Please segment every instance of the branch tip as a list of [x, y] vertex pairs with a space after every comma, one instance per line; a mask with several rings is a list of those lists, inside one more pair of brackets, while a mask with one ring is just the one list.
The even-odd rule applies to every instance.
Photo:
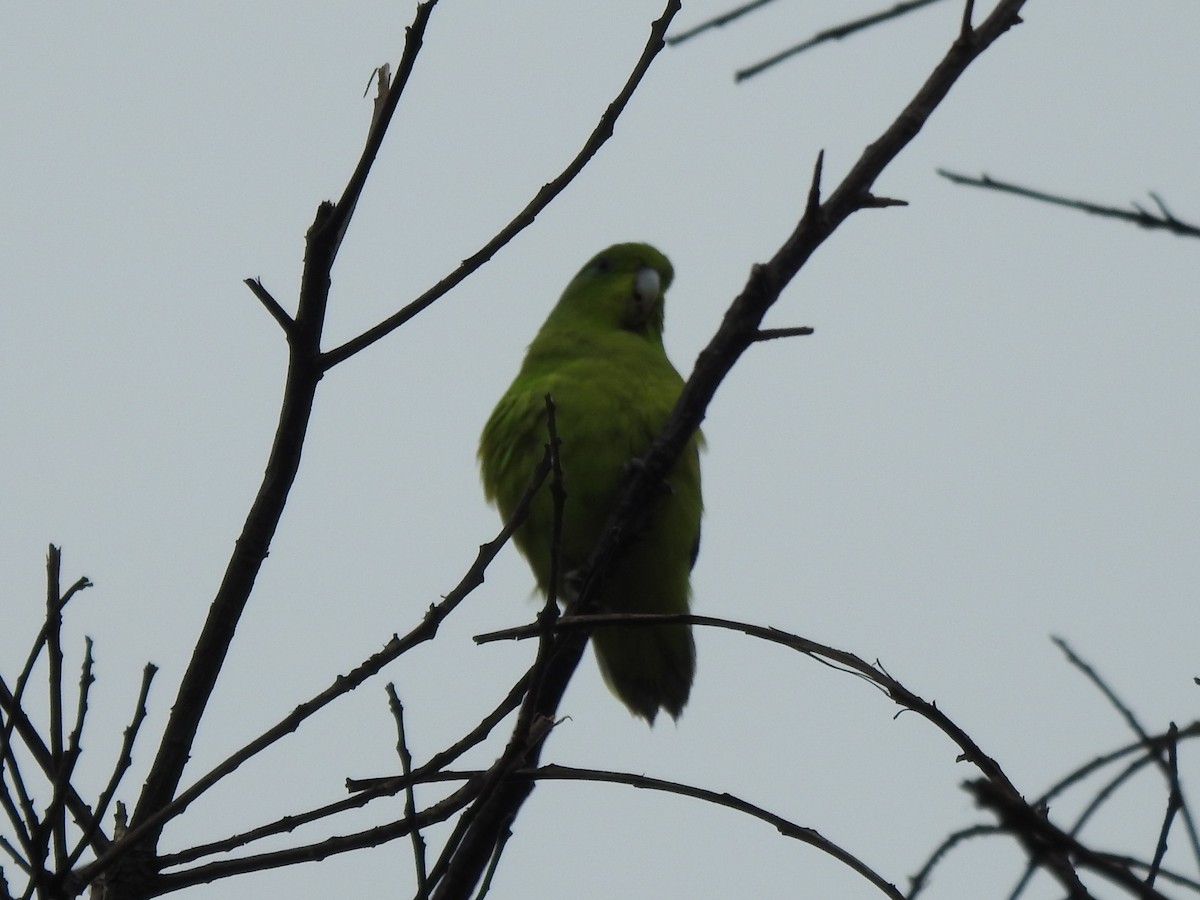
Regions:
[[295, 322], [264, 286], [260, 278], [245, 278], [243, 282], [282, 328], [287, 335], [291, 335], [295, 327]]
[[820, 204], [820, 186], [823, 169], [824, 149], [820, 149], [815, 162], [806, 204], [805, 217], [816, 214], [819, 210]]
[[972, 26], [974, 7], [974, 0], [966, 0], [964, 7], [960, 30], [960, 39], [966, 41], [972, 40], [973, 30]]
[[1159, 214], [1152, 213], [1136, 202], [1130, 204], [1132, 211], [1040, 191], [995, 179], [985, 173], [974, 177], [937, 168], [939, 175], [956, 184], [990, 189], [1069, 208], [1104, 217], [1125, 220], [1144, 228], [1166, 230], [1178, 236], [1191, 237], [1200, 237], [1200, 226], [1180, 220], [1171, 213], [1157, 194], [1149, 192], [1150, 196], [1159, 210]]
[[806, 336], [814, 334], [814, 329], [809, 326], [796, 326], [798, 327], [758, 329], [753, 338], [753, 342], [764, 342], [777, 339], [798, 336]]
[[896, 198], [882, 197], [868, 193], [863, 200], [861, 208], [884, 208], [902, 206], [909, 206], [908, 201]]
[[799, 43], [779, 52], [768, 58], [735, 73], [735, 81], [740, 82], [756, 75], [776, 65], [793, 56], [829, 41], [842, 39], [860, 31], [901, 16], [940, 0], [903, 0], [887, 10], [875, 13], [828, 28]]

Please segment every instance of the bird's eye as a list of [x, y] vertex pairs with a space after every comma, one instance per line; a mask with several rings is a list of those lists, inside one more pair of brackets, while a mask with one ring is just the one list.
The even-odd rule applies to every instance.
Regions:
[[608, 273], [612, 268], [611, 260], [606, 256], [601, 256], [596, 259], [594, 263], [594, 267], [596, 271], [602, 274]]

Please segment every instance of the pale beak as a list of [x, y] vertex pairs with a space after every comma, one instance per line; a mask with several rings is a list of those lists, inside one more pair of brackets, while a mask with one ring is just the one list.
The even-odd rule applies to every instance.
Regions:
[[661, 287], [661, 276], [656, 269], [649, 267], [643, 267], [637, 271], [635, 283], [635, 292], [639, 301], [644, 307], [648, 307], [659, 298]]

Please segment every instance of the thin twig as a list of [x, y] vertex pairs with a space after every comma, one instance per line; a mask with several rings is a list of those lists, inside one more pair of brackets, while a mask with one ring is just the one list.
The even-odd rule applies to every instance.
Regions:
[[26, 874], [32, 874], [25, 854], [20, 850], [12, 845], [12, 843], [2, 836], [0, 836], [0, 848], [8, 853], [13, 862]]
[[445, 821], [469, 804], [477, 795], [476, 783], [470, 782], [447, 798], [417, 813], [414, 819], [402, 819], [347, 835], [341, 835], [301, 846], [234, 859], [217, 861], [193, 868], [161, 875], [158, 888], [164, 894], [220, 879], [302, 863], [319, 861], [335, 855], [380, 845], [407, 836], [413, 828], [425, 828]]
[[439, 0], [426, 0], [418, 3], [412, 24], [406, 29], [405, 44], [394, 77], [377, 67], [380, 95], [373, 104], [372, 118], [362, 154], [336, 205], [337, 215], [329, 226], [336, 232], [332, 244], [332, 253], [336, 255], [390, 125], [423, 45], [424, 35], [429, 19]]
[[667, 45], [676, 45], [714, 28], [722, 27], [751, 12], [772, 2], [772, 0], [749, 0], [751, 1], [712, 18], [666, 39]]
[[[1074, 839], [1080, 834], [1085, 826], [1121, 786], [1152, 761], [1150, 756], [1141, 756], [1131, 762], [1105, 784], [1101, 788], [1076, 818], [1066, 833]], [[1018, 900], [1032, 881], [1042, 863], [1041, 858], [1036, 854], [1030, 854], [1022, 874], [1008, 895], [1008, 900]], [[1030, 804], [1033, 809], [1046, 810], [1046, 805]]]
[[915, 875], [910, 877], [910, 888], [906, 900], [915, 900], [929, 883], [933, 870], [948, 853], [964, 841], [977, 837], [1003, 835], [1004, 831], [999, 826], [992, 824], [978, 824], [953, 832], [940, 842]]
[[[1150, 752], [1169, 785], [1169, 789], [1182, 791], [1177, 778], [1173, 777], [1167, 762], [1166, 753], [1170, 751], [1174, 742], [1167, 742], [1164, 749], [1158, 749], [1129, 707], [1117, 696], [1115, 692], [1096, 671], [1073, 651], [1066, 641], [1058, 637], [1052, 637], [1053, 642], [1062, 650], [1072, 664], [1081, 671], [1106, 697]], [[1192, 815], [1188, 804], [1181, 799], [1181, 810], [1194, 858], [1200, 865], [1200, 832]]]
[[[412, 757], [408, 747], [405, 731], [403, 706], [393, 684], [389, 682], [386, 687], [390, 708], [396, 723], [397, 733], [397, 750], [406, 784], [405, 789], [405, 817], [411, 821], [415, 821], [417, 811], [412, 776]], [[426, 845], [419, 828], [415, 826], [410, 830], [417, 884], [417, 900], [428, 900]]]
[[[42, 649], [46, 647], [53, 629], [61, 626], [61, 616], [67, 605], [78, 593], [93, 585], [87, 577], [80, 577], [62, 596], [57, 596], [58, 588], [48, 586], [47, 603], [50, 593], [57, 595], [53, 615], [49, 607], [12, 692], [0, 677], [0, 708], [8, 717], [0, 731], [0, 801], [15, 826], [20, 841], [32, 851], [31, 837], [41, 829], [41, 822], [22, 778], [19, 764], [12, 750], [11, 740], [15, 730], [18, 734], [51, 784], [59, 783], [55, 776], [55, 761], [51, 750], [45, 746], [39, 733], [22, 708], [24, 694]], [[69, 784], [65, 788], [66, 803], [77, 821], [86, 821], [92, 812]], [[53, 556], [61, 560], [60, 549], [52, 544], [48, 548], [47, 565]], [[101, 850], [108, 844], [104, 835], [96, 835], [97, 851]], [[12, 783], [11, 793], [7, 783], [9, 779]]]
[[405, 788], [410, 779], [414, 783], [430, 783], [451, 780], [462, 780], [466, 777], [458, 773], [443, 773], [444, 768], [487, 737], [497, 724], [517, 707], [527, 688], [529, 677], [528, 671], [510, 690], [504, 699], [473, 729], [452, 745], [431, 757], [429, 761], [413, 772], [409, 779], [395, 775], [382, 778], [346, 779], [346, 787], [356, 795], [303, 813], [285, 816], [274, 822], [219, 840], [160, 857], [160, 865], [165, 868], [188, 863], [212, 854], [225, 853], [264, 838], [292, 831], [301, 826], [351, 810], [364, 807], [373, 800], [394, 795]]
[[[532, 669], [524, 674], [510, 689], [505, 698], [473, 729], [449, 747], [433, 755], [428, 762], [413, 773], [413, 778], [418, 781], [427, 776], [443, 769], [469, 749], [479, 744], [494, 728], [500, 721], [519, 706], [521, 700], [528, 688], [532, 673]], [[393, 776], [358, 779], [346, 779], [346, 789], [355, 792], [371, 791], [377, 796], [392, 795], [404, 786], [404, 776]]]
[[960, 35], [965, 38], [969, 38], [973, 27], [974, 4], [974, 0], [965, 0], [961, 21], [960, 30]]
[[[388, 789], [364, 790], [356, 795], [297, 814], [286, 815], [270, 823], [214, 841], [191, 847], [181, 851], [160, 856], [157, 861], [163, 869], [183, 865], [211, 855], [224, 854], [262, 839], [292, 832], [303, 826], [348, 811], [365, 807], [374, 800], [395, 795], [405, 788], [406, 782], [400, 775], [385, 779], [375, 779], [381, 783], [386, 782]], [[428, 784], [466, 781], [471, 775], [456, 771], [430, 772], [427, 766], [423, 766], [412, 774], [413, 783]]]
[[243, 282], [282, 328], [285, 334], [290, 337], [295, 329], [295, 322], [264, 286], [259, 278], [246, 278]]
[[[1119, 787], [1127, 782], [1147, 765], [1156, 761], [1152, 748], [1168, 746], [1171, 732], [1165, 734], [1152, 736], [1148, 743], [1140, 740], [1094, 759], [1066, 775], [1041, 795], [1029, 803], [1035, 809], [1047, 809], [1054, 799], [1087, 777], [1098, 772], [1109, 765], [1133, 753], [1140, 751], [1144, 754], [1133, 760], [1101, 787], [1096, 794], [1076, 817], [1067, 833], [1075, 838], [1091, 818], [1115, 792]], [[1025, 891], [1037, 869], [1037, 860], [1030, 860], [1008, 896], [1008, 900], [1015, 900]], [[1176, 732], [1175, 739], [1188, 739], [1200, 736], [1200, 720]]]
[[1159, 873], [1167, 850], [1169, 834], [1175, 815], [1183, 806], [1182, 792], [1180, 788], [1177, 755], [1177, 730], [1175, 724], [1171, 722], [1170, 729], [1171, 740], [1168, 746], [1168, 763], [1170, 788], [1167, 805], [1151, 865], [1145, 879], [1146, 887], [1152, 887]]
[[[597, 627], [621, 627], [683, 624], [737, 631], [752, 637], [779, 644], [857, 674], [880, 689], [898, 705], [911, 709], [930, 721], [955, 742], [962, 752], [962, 758], [974, 764], [990, 780], [1019, 796], [1018, 792], [996, 761], [983, 752], [967, 733], [951, 720], [935, 705], [910, 691], [878, 665], [871, 665], [855, 654], [813, 641], [780, 629], [716, 617], [692, 614], [594, 614], [585, 616], [566, 616], [560, 619], [556, 626], [559, 631], [591, 630]], [[478, 644], [497, 640], [532, 637], [535, 633], [535, 626], [523, 626], [474, 637]]]
[[737, 811], [770, 824], [784, 836], [803, 842], [834, 858], [862, 876], [892, 900], [904, 900], [904, 896], [894, 885], [852, 854], [811, 828], [802, 826], [731, 794], [671, 781], [641, 775], [555, 765], [546, 765], [519, 773], [538, 780], [590, 781], [624, 785], [688, 797]]
[[764, 342], [777, 339], [796, 336], [806, 336], [814, 334], [814, 328], [807, 326], [798, 326], [796, 327], [759, 329], [753, 339], [758, 342]]
[[75, 766], [82, 751], [81, 745], [83, 729], [87, 714], [89, 697], [91, 686], [95, 683], [93, 649], [94, 645], [91, 638], [85, 636], [85, 651], [81, 669], [76, 718], [75, 723], [68, 737], [65, 754], [66, 764], [64, 772], [64, 780], [69, 784]]
[[[1189, 877], [1177, 871], [1160, 866], [1158, 873], [1159, 879], [1187, 888], [1194, 894], [1200, 894], [1200, 880], [1193, 876]], [[1122, 866], [1132, 871], [1142, 870], [1149, 871], [1150, 865], [1148, 861], [1121, 854], [1108, 853], [1102, 855], [1114, 864]]]
[[1148, 744], [1149, 736], [1128, 705], [1123, 702], [1105, 680], [1101, 678], [1092, 666], [1077, 655], [1064, 639], [1052, 635], [1051, 640], [1064, 654], [1072, 665], [1081, 671], [1114, 707], [1143, 744]]
[[1178, 219], [1169, 212], [1159, 196], [1151, 192], [1150, 196], [1159, 210], [1158, 215], [1151, 213], [1134, 203], [1131, 211], [1088, 201], [1051, 194], [995, 179], [985, 174], [976, 177], [960, 174], [943, 169], [937, 169], [938, 174], [957, 184], [973, 186], [1008, 193], [1082, 211], [1094, 215], [1126, 221], [1148, 229], [1167, 230], [1176, 235], [1195, 238], [1200, 236], [1200, 227]]
[[[0, 775], [4, 775], [4, 780], [0, 782], [0, 805], [4, 810], [21, 846], [20, 851], [5, 840], [4, 847], [23, 870], [28, 871], [33, 854], [32, 831], [40, 827], [31, 803], [24, 798], [24, 788], [15, 758], [8, 758], [0, 766]], [[8, 777], [13, 777], [14, 785], [11, 791], [7, 783]], [[15, 800], [12, 795], [14, 792], [18, 795]], [[28, 818], [33, 813], [35, 818]]]
[[897, 4], [890, 9], [832, 27], [819, 32], [808, 39], [735, 73], [735, 81], [741, 82], [762, 72], [793, 56], [826, 42], [841, 39], [857, 32], [905, 14], [938, 1], [939, 0], [909, 0]]
[[154, 664], [147, 663], [143, 670], [143, 675], [133, 717], [128, 727], [124, 730], [122, 744], [112, 773], [98, 800], [91, 822], [83, 829], [83, 833], [68, 861], [68, 866], [74, 866], [85, 850], [92, 842], [94, 835], [99, 832], [103, 819], [124, 775], [132, 765], [132, 751], [138, 732], [148, 713], [147, 702], [150, 687], [154, 677], [158, 670]]
[[506, 828], [499, 837], [494, 848], [493, 853], [486, 870], [481, 880], [480, 887], [475, 900], [485, 900], [489, 892], [505, 848], [512, 835], [512, 830]]
[[480, 777], [477, 798], [459, 819], [430, 874], [430, 880], [437, 885], [437, 897], [456, 896], [458, 891], [472, 891], [481, 878], [489, 861], [495, 859], [497, 841], [502, 841], [519, 805], [512, 798], [527, 796], [533, 783], [513, 777], [516, 770], [535, 764], [549, 729], [546, 719], [538, 713], [540, 689], [556, 647], [553, 627], [558, 618], [557, 605], [548, 591], [547, 601], [538, 617], [538, 652], [529, 674], [529, 688], [524, 695], [511, 736], [498, 761]]
[[[1038, 860], [1055, 875], [1071, 897], [1085, 898], [1092, 896], [1083, 886], [1074, 871], [1077, 866], [1093, 871], [1143, 900], [1169, 900], [1158, 891], [1146, 885], [1126, 866], [1106, 854], [1097, 853], [1053, 825], [1045, 815], [1033, 809], [1019, 798], [997, 790], [995, 785], [985, 779], [977, 779], [966, 783], [965, 787], [980, 805], [994, 812], [1003, 826], [1021, 841], [1031, 859]], [[1070, 860], [1071, 864], [1053, 865], [1056, 860]]]
[[20, 859], [24, 866], [28, 867], [34, 854], [33, 835], [41, 826], [24, 783], [20, 763], [11, 746], [10, 737], [19, 718], [24, 720], [32, 731], [22, 709], [6, 701], [12, 699], [7, 687], [0, 677], [0, 708], [8, 717], [4, 727], [0, 732], [0, 803], [13, 827], [24, 854]]
[[[1136, 752], [1155, 747], [1166, 748], [1168, 741], [1168, 733], [1149, 737], [1149, 743], [1139, 740], [1125, 745], [1113, 751], [1095, 758], [1064, 776], [1034, 801], [1034, 806], [1048, 806], [1054, 798], [1085, 778], [1115, 761]], [[1188, 739], [1200, 736], [1200, 721], [1195, 721], [1177, 732], [1178, 739]]]
[[[67, 840], [65, 814], [65, 796], [70, 786], [75, 767], [81, 754], [81, 739], [88, 706], [88, 698], [91, 686], [95, 680], [93, 672], [93, 643], [91, 638], [85, 638], [85, 651], [81, 674], [76, 721], [68, 740], [60, 773], [53, 786], [51, 801], [47, 811], [47, 820], [56, 830], [61, 829], [55, 836], [55, 871], [60, 879], [65, 878], [68, 873], [71, 860], [67, 850]], [[84, 829], [92, 823], [80, 823]]]
[[[54, 617], [46, 616], [32, 644], [24, 665], [17, 679], [9, 702], [16, 707], [21, 706], [26, 688], [34, 668], [42, 650], [46, 645]], [[61, 598], [58, 605], [59, 617], [64, 611], [66, 606], [75, 595], [92, 586], [92, 582], [85, 576], [78, 579]], [[0, 734], [0, 752], [7, 748], [16, 720], [11, 718]], [[50, 545], [50, 549], [60, 553], [60, 548]]]
[[[60, 797], [64, 789], [63, 781], [66, 765], [64, 746], [63, 687], [63, 655], [61, 643], [62, 620], [60, 583], [61, 555], [59, 548], [51, 545], [47, 555], [47, 586], [46, 609], [49, 704], [50, 750], [53, 770], [51, 781]], [[50, 830], [57, 869], [61, 869], [67, 857], [65, 836], [66, 824], [64, 807], [60, 802], [48, 808], [44, 825]]]

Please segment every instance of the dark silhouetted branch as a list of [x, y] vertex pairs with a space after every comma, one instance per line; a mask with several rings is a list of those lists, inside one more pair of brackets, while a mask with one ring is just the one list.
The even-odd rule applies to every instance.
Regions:
[[1158, 213], [1151, 213], [1134, 202], [1132, 211], [1047, 193], [994, 179], [985, 174], [976, 177], [959, 174], [943, 169], [937, 169], [938, 174], [955, 183], [1008, 193], [1085, 212], [1094, 215], [1130, 222], [1148, 229], [1167, 230], [1176, 235], [1195, 238], [1200, 236], [1200, 227], [1180, 220], [1169, 211], [1160, 197], [1152, 191], [1149, 195], [1158, 209]]
[[727, 12], [709, 19], [698, 25], [680, 32], [666, 39], [667, 45], [675, 45], [683, 42], [709, 30], [722, 27], [751, 12], [769, 4], [773, 0], [752, 0]]
[[759, 74], [792, 57], [821, 44], [835, 40], [839, 40], [855, 33], [898, 17], [940, 0], [906, 0], [886, 10], [821, 31], [804, 41], [777, 53], [755, 64], [735, 72], [735, 80], [740, 82]]
[[[389, 683], [386, 687], [390, 707], [396, 723], [397, 733], [397, 752], [401, 763], [402, 773], [405, 780], [405, 817], [411, 821], [415, 821], [417, 811], [412, 776], [412, 757], [408, 747], [405, 730], [403, 706], [393, 684]], [[413, 827], [409, 834], [413, 848], [418, 900], [427, 900], [428, 894], [426, 852], [426, 844], [418, 827]]]
[[551, 780], [586, 781], [628, 785], [636, 788], [684, 796], [736, 811], [768, 823], [784, 836], [807, 844], [836, 859], [866, 879], [892, 900], [905, 900], [904, 895], [892, 884], [852, 854], [811, 828], [799, 825], [731, 794], [642, 775], [554, 765], [545, 765], [522, 774], [540, 781]]

